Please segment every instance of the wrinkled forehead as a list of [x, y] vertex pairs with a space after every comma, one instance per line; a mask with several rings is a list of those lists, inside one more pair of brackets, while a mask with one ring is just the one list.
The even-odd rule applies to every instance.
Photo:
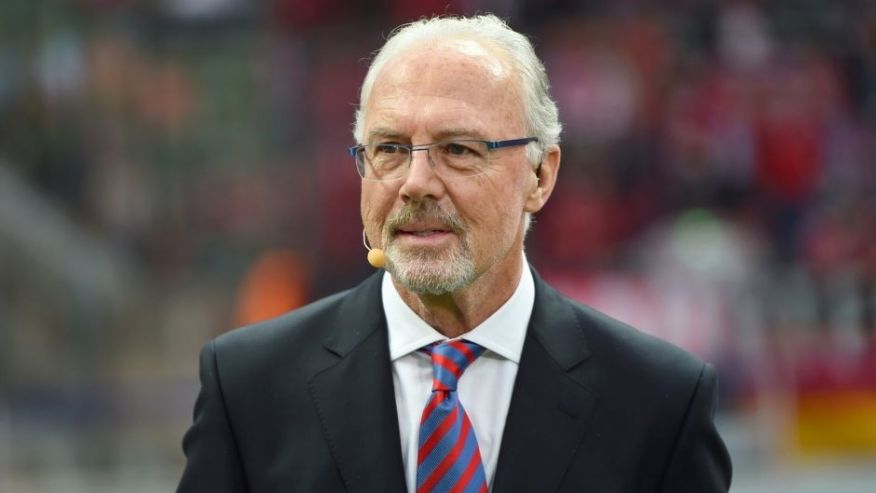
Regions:
[[522, 123], [522, 106], [519, 87], [519, 77], [504, 51], [479, 40], [458, 38], [436, 41], [423, 41], [408, 48], [387, 61], [378, 73], [365, 106], [365, 126], [399, 108], [410, 108], [409, 102], [415, 100], [419, 102], [418, 109], [451, 113], [457, 110], [473, 110], [486, 120], [496, 120], [512, 126], [517, 122]]

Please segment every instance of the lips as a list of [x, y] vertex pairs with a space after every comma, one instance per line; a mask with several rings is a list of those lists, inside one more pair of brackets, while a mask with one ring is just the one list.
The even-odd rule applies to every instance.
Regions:
[[392, 238], [405, 239], [420, 245], [437, 244], [436, 242], [444, 242], [452, 236], [462, 237], [466, 229], [464, 224], [458, 216], [443, 209], [432, 201], [416, 202], [410, 202], [388, 217], [384, 226], [387, 233], [386, 242], [391, 241]]
[[393, 232], [392, 237], [407, 247], [418, 248], [437, 248], [442, 246], [446, 246], [448, 241], [454, 236], [455, 230], [450, 226], [434, 221], [424, 222], [417, 221], [404, 224], [392, 229]]
[[415, 228], [403, 227], [398, 230], [396, 234], [402, 234], [411, 235], [415, 236], [422, 237], [430, 236], [436, 234], [443, 234], [452, 232], [448, 229], [442, 228]]

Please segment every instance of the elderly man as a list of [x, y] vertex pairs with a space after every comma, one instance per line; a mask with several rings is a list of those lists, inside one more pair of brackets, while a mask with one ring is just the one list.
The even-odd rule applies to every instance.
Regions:
[[179, 492], [481, 491], [706, 492], [728, 491], [731, 473], [727, 452], [713, 424], [716, 385], [714, 369], [684, 352], [560, 296], [528, 267], [522, 248], [530, 217], [544, 206], [556, 182], [560, 159], [558, 118], [543, 67], [527, 39], [493, 16], [425, 19], [398, 29], [376, 56], [364, 81], [355, 126], [357, 145], [350, 150], [362, 179], [361, 213], [373, 263], [386, 267], [358, 286], [271, 321], [226, 334], [206, 345], [201, 355], [202, 388], [184, 447], [188, 460]]

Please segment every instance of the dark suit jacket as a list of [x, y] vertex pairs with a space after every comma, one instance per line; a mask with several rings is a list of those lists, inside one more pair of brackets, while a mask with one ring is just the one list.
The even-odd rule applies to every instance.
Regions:
[[[356, 288], [331, 296], [282, 317], [223, 335], [204, 346], [200, 361], [202, 388], [195, 405], [194, 420], [182, 443], [188, 459], [178, 492], [403, 492], [405, 484], [385, 319], [381, 304], [380, 275], [375, 274]], [[674, 346], [644, 334], [560, 295], [536, 276], [535, 303], [522, 354], [503, 437], [493, 488], [493, 492], [727, 492], [731, 474], [730, 458], [713, 424], [716, 383], [714, 369]]]

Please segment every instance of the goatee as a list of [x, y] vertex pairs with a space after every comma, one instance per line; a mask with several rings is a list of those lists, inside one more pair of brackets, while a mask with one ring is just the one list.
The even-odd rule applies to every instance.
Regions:
[[[451, 293], [467, 287], [475, 280], [476, 274], [473, 256], [468, 240], [466, 224], [455, 214], [444, 210], [434, 201], [407, 202], [403, 207], [387, 218], [383, 232], [383, 245], [387, 258], [386, 269], [398, 283], [410, 291], [420, 294], [442, 295]], [[399, 232], [408, 224], [421, 222], [438, 225], [456, 236], [459, 242], [455, 245], [444, 249], [417, 248], [417, 249], [404, 248], [395, 241]]]

